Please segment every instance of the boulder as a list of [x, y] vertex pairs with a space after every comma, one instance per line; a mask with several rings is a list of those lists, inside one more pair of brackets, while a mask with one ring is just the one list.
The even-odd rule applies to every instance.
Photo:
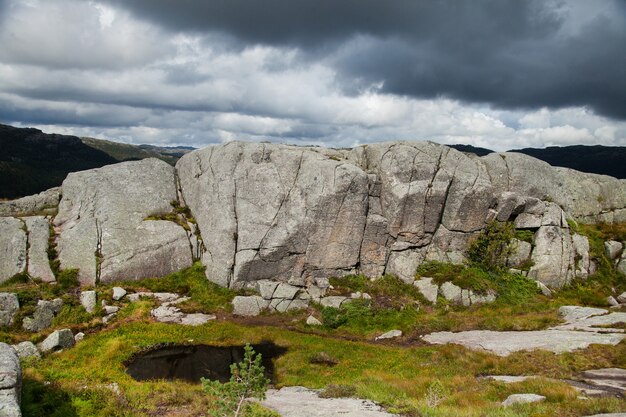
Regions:
[[559, 288], [569, 283], [574, 276], [575, 264], [575, 254], [572, 239], [569, 233], [569, 229], [556, 226], [541, 226], [538, 230], [535, 236], [535, 246], [531, 258], [534, 264], [529, 270], [528, 277], [541, 282], [549, 287]]
[[20, 359], [36, 358], [40, 358], [41, 354], [37, 348], [32, 342], [28, 341], [24, 341], [16, 345], [13, 345], [13, 347], [17, 353]]
[[25, 317], [23, 320], [23, 328], [28, 331], [33, 332], [38, 332], [47, 328], [50, 327], [54, 318], [60, 311], [63, 303], [61, 299], [58, 298], [51, 301], [43, 300], [39, 300], [36, 308], [33, 317]]
[[96, 307], [97, 300], [96, 299], [96, 291], [91, 290], [89, 291], [82, 291], [80, 295], [80, 303], [85, 309], [88, 313], [93, 313]]
[[86, 335], [82, 332], [80, 332], [75, 335], [74, 334], [74, 339], [76, 343], [77, 343], [83, 340], [85, 336]]
[[368, 191], [368, 177], [362, 170], [351, 164], [336, 160], [310, 149], [281, 145], [231, 142], [225, 145], [210, 147], [185, 155], [177, 164], [182, 192], [199, 225], [206, 251], [202, 258], [209, 279], [221, 285], [236, 288], [250, 281], [269, 279], [309, 284], [316, 278], [343, 274], [356, 269], [366, 218]]
[[340, 308], [343, 304], [349, 300], [349, 298], [348, 297], [340, 296], [326, 296], [328, 297], [323, 297], [320, 302], [320, 304], [324, 307]]
[[104, 306], [105, 313], [108, 315], [109, 314], [117, 313], [120, 309], [120, 307], [116, 306]]
[[621, 303], [626, 303], [626, 292], [624, 292], [617, 296], [617, 301]]
[[118, 301], [122, 299], [127, 293], [127, 292], [124, 288], [118, 287], [113, 287], [112, 292], [112, 299], [116, 301]]
[[592, 272], [591, 262], [589, 254], [590, 248], [588, 238], [578, 234], [574, 234], [571, 236], [574, 250], [575, 262], [575, 277], [585, 279], [594, 272]]
[[318, 319], [311, 315], [307, 317], [306, 323], [307, 325], [312, 326], [321, 326], [323, 323]]
[[514, 404], [518, 404], [531, 403], [545, 401], [546, 397], [541, 395], [526, 393], [528, 394], [513, 394], [506, 398], [502, 403], [503, 407], [508, 407]]
[[462, 304], [462, 289], [454, 284], [450, 282], [444, 282], [439, 288], [440, 294], [447, 300], [453, 303], [458, 304]]
[[189, 267], [192, 263], [192, 252], [190, 240], [185, 229], [175, 222], [157, 219], [173, 210], [171, 202], [177, 200], [176, 181], [174, 168], [162, 161], [150, 158], [139, 161], [126, 162], [69, 174], [62, 185], [63, 194], [54, 223], [58, 232], [57, 247], [62, 269], [79, 268], [79, 278], [82, 284], [93, 285], [97, 279], [103, 282], [161, 276]]
[[10, 217], [0, 217], [0, 282], [4, 282], [15, 275], [26, 271], [27, 261], [27, 237], [25, 224], [21, 220]]
[[48, 255], [48, 250], [50, 234], [50, 225], [48, 219], [42, 216], [36, 216], [34, 217], [27, 217], [23, 219], [27, 229], [28, 235], [28, 259], [27, 272], [32, 277], [38, 278], [46, 282], [55, 282], [55, 277], [50, 265], [50, 261]]
[[532, 248], [532, 244], [528, 242], [517, 239], [512, 239], [511, 244], [512, 251], [511, 255], [507, 258], [507, 265], [511, 267], [517, 267], [522, 265], [530, 259]]
[[0, 343], [0, 414], [4, 417], [21, 417], [20, 403], [21, 397], [22, 375], [19, 358], [14, 348], [5, 343]]
[[626, 252], [624, 253], [623, 253], [617, 265], [617, 271], [624, 275], [626, 275]]
[[73, 347], [75, 343], [74, 335], [70, 329], [60, 329], [62, 330], [57, 330], [52, 333], [42, 342], [38, 346], [39, 350], [43, 353], [69, 348]]
[[17, 294], [13, 293], [8, 293], [0, 293], [0, 327], [5, 327], [13, 325], [15, 316], [20, 308], [18, 299]]

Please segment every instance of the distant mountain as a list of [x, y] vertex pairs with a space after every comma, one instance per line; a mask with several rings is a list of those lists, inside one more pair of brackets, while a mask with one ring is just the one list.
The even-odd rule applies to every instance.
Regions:
[[[512, 152], [522, 153], [549, 163], [550, 165], [569, 168], [584, 172], [606, 175], [621, 179], [626, 179], [626, 147], [621, 147], [617, 146], [613, 147], [598, 145], [591, 146], [583, 145], [572, 145], [574, 146], [538, 148], [527, 148], [507, 151]], [[449, 146], [462, 152], [475, 154], [479, 156], [484, 156], [495, 151], [484, 148], [458, 144]]]
[[75, 136], [52, 134], [46, 134], [35, 128], [19, 128], [0, 124], [0, 198], [11, 199], [33, 194], [61, 184], [69, 172], [80, 171], [128, 160], [134, 160], [155, 157], [174, 165], [181, 156], [194, 148], [182, 147], [167, 148], [148, 145], [138, 146], [91, 138], [79, 138]]
[[470, 153], [474, 154], [478, 156], [484, 156], [494, 152], [493, 150], [488, 149], [480, 147], [475, 147], [471, 145], [456, 144], [454, 145], [446, 145], [448, 146], [462, 152], [466, 153]]
[[566, 167], [585, 172], [603, 174], [622, 179], [626, 179], [626, 147], [597, 145], [593, 146], [577, 145], [572, 146], [560, 147], [550, 147], [542, 149], [530, 148], [508, 151], [526, 154], [549, 163], [554, 166]]

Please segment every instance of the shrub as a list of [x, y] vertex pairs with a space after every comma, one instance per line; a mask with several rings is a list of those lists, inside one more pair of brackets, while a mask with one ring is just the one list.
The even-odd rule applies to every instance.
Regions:
[[244, 349], [245, 353], [242, 362], [231, 365], [231, 376], [230, 381], [223, 384], [218, 381], [214, 381], [202, 378], [202, 384], [204, 391], [216, 398], [215, 404], [217, 410], [211, 410], [210, 414], [216, 417], [228, 417], [251, 416], [256, 414], [247, 400], [251, 398], [257, 398], [261, 400], [265, 398], [265, 392], [270, 381], [264, 375], [265, 368], [261, 365], [262, 358], [261, 354], [256, 354], [250, 344], [246, 344]]
[[512, 253], [511, 240], [515, 234], [513, 224], [509, 222], [505, 223], [494, 221], [489, 224], [472, 243], [468, 250], [468, 258], [471, 263], [490, 271], [501, 271], [506, 270], [506, 260]]

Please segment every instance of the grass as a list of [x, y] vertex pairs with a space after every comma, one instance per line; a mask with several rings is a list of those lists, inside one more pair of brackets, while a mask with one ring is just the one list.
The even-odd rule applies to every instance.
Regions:
[[[511, 393], [532, 392], [548, 397], [546, 404], [526, 406], [515, 409], [519, 416], [570, 416], [626, 410], [626, 403], [615, 399], [601, 399], [579, 400], [575, 391], [564, 383], [546, 379], [551, 377], [570, 378], [590, 367], [626, 367], [626, 345], [622, 343], [616, 347], [596, 346], [581, 352], [558, 355], [545, 352], [519, 353], [503, 358], [454, 346], [428, 346], [406, 347], [356, 342], [290, 331], [274, 327], [244, 326], [224, 321], [211, 323], [198, 327], [149, 323], [144, 318], [123, 326], [91, 335], [73, 349], [46, 357], [38, 362], [26, 365], [25, 416], [39, 415], [96, 416], [136, 416], [167, 415], [168, 410], [183, 409], [190, 415], [203, 415], [211, 404], [198, 386], [179, 381], [174, 383], [163, 381], [139, 382], [132, 380], [124, 371], [124, 362], [138, 351], [160, 343], [203, 343], [222, 345], [253, 343], [269, 340], [289, 350], [275, 362], [277, 386], [303, 385], [313, 388], [327, 388], [335, 396], [344, 393], [378, 401], [393, 411], [412, 416], [430, 415], [439, 416], [502, 416], [499, 403]], [[488, 374], [531, 374], [547, 377], [512, 385], [477, 378]], [[428, 405], [428, 393], [433, 384], [440, 384], [448, 395], [435, 408]], [[58, 402], [65, 414], [32, 414], [26, 410], [46, 408], [46, 402]], [[312, 363], [311, 356], [323, 353], [333, 358], [335, 365]], [[119, 394], [115, 394], [111, 386], [114, 382], [119, 386]]]

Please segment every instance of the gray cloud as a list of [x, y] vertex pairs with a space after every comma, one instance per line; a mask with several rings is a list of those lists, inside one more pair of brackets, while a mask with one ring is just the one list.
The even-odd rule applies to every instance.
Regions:
[[[243, 43], [298, 47], [317, 60], [333, 56], [344, 80], [359, 80], [341, 85], [345, 92], [359, 91], [360, 86], [383, 82], [382, 92], [423, 98], [446, 97], [510, 108], [588, 106], [600, 113], [615, 118], [626, 119], [626, 52], [626, 16], [624, 2], [609, 0], [594, 3], [596, 9], [585, 15], [576, 11], [588, 7], [583, 0], [560, 2], [553, 1], [479, 0], [468, 2], [453, 1], [375, 0], [267, 0], [263, 1], [231, 0], [227, 1], [109, 0], [112, 4], [129, 9], [139, 18], [147, 19], [171, 30], [196, 33], [223, 32], [232, 35]], [[352, 50], [344, 47], [360, 37], [370, 39], [369, 44]]]

